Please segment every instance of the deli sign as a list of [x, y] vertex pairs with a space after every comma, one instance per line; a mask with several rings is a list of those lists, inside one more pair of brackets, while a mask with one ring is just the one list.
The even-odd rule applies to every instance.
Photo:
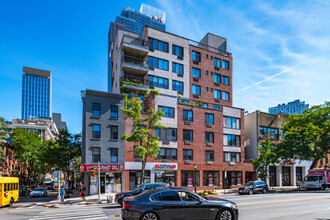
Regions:
[[100, 167], [100, 172], [118, 171], [124, 171], [124, 165], [114, 164], [99, 164], [101, 165], [93, 164], [83, 164], [85, 165], [80, 165], [80, 172], [89, 172], [98, 170], [98, 167]]
[[160, 163], [162, 164], [155, 164], [155, 169], [158, 170], [177, 170], [177, 165], [175, 164], [166, 164]]

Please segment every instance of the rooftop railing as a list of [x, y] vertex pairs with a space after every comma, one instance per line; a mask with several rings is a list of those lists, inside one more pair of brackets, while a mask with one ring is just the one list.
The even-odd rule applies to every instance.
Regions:
[[121, 44], [125, 43], [134, 45], [144, 47], [146, 47], [147, 49], [148, 45], [148, 41], [143, 40], [138, 38], [131, 37], [126, 35], [124, 35], [122, 39], [122, 40]]
[[229, 56], [230, 53], [224, 50], [210, 46], [196, 41], [190, 40], [189, 39], [189, 44], [203, 49], [208, 50], [212, 52], [227, 56]]

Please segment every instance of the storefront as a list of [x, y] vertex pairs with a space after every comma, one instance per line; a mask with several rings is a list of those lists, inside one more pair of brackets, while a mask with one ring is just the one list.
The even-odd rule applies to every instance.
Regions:
[[[172, 186], [176, 186], [176, 177], [177, 163], [165, 163], [147, 162], [145, 168], [144, 183], [164, 182]], [[142, 175], [141, 169], [142, 171], [142, 163], [140, 162], [125, 162], [125, 170], [129, 170], [129, 190], [133, 189], [140, 184], [140, 183]]]
[[82, 172], [84, 177], [84, 183], [87, 188], [88, 194], [92, 195], [97, 194], [99, 189], [98, 184], [99, 180], [98, 173], [98, 166], [100, 169], [100, 183], [101, 193], [107, 193], [105, 194], [122, 192], [123, 191], [124, 169], [124, 165], [112, 164], [111, 165], [105, 164], [99, 164], [101, 165], [93, 164], [87, 164], [83, 165], [80, 165], [80, 172]]
[[203, 171], [203, 186], [219, 186], [219, 171]]
[[223, 171], [224, 188], [230, 188], [231, 186], [242, 185], [242, 171]]
[[192, 187], [196, 185], [196, 186], [200, 186], [200, 171], [198, 170], [195, 171], [191, 170], [181, 170], [181, 186], [184, 187]]
[[269, 186], [276, 186], [276, 167], [274, 166], [269, 166]]

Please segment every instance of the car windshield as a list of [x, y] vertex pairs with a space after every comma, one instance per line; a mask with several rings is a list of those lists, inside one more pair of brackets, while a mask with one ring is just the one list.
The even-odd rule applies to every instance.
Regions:
[[137, 191], [144, 186], [143, 184], [141, 185], [136, 187], [134, 190]]
[[248, 182], [243, 186], [249, 186], [254, 184], [254, 181], [250, 181]]
[[306, 176], [304, 180], [305, 181], [317, 181], [318, 179], [318, 177], [316, 176]]
[[43, 189], [37, 188], [32, 191], [43, 191]]

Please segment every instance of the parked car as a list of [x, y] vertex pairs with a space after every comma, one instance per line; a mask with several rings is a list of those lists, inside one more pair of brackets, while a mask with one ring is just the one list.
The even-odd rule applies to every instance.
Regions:
[[238, 209], [236, 204], [230, 201], [224, 200], [208, 200], [186, 189], [169, 187], [171, 188], [162, 188], [150, 190], [133, 197], [125, 197], [122, 210], [122, 218], [126, 220], [169, 220], [173, 219], [206, 220], [238, 220]]
[[28, 187], [24, 186], [20, 186], [19, 189], [19, 194], [20, 196], [24, 196], [29, 195], [29, 192]]
[[239, 188], [238, 191], [238, 192], [241, 196], [243, 194], [247, 194], [247, 193], [251, 195], [255, 193], [261, 192], [265, 194], [269, 191], [269, 189], [267, 185], [264, 181], [248, 181], [244, 186]]
[[145, 191], [162, 187], [168, 187], [168, 184], [166, 183], [151, 183], [149, 184], [143, 184], [135, 188], [134, 190], [126, 192], [118, 193], [115, 196], [115, 202], [116, 202], [121, 205], [122, 205], [123, 201], [124, 198], [130, 196], [134, 196], [139, 194]]
[[40, 188], [36, 188], [32, 190], [30, 194], [30, 197], [34, 197], [37, 196], [42, 197], [46, 197], [47, 195], [47, 191], [44, 189]]

